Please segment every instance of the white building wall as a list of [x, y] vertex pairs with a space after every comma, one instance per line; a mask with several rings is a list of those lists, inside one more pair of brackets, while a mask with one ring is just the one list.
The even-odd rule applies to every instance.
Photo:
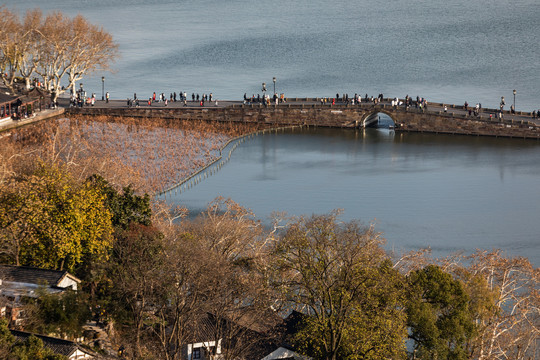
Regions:
[[74, 280], [68, 276], [64, 276], [58, 284], [57, 286], [61, 288], [70, 288], [73, 290], [77, 290], [78, 283]]

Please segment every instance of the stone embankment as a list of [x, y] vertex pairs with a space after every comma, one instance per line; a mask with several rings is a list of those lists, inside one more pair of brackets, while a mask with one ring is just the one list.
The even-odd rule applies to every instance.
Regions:
[[10, 118], [0, 120], [0, 131], [4, 131], [37, 122], [53, 118], [60, 116], [65, 113], [66, 108], [61, 107], [54, 109], [47, 109], [40, 112], [35, 112], [32, 116], [18, 120], [14, 120]]

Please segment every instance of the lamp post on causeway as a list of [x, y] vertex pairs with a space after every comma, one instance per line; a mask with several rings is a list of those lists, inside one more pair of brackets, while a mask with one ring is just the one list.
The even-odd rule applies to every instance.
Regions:
[[276, 94], [276, 88], [275, 90], [276, 82], [276, 77], [273, 77], [274, 90], [274, 94]]
[[513, 102], [514, 112], [516, 108], [515, 107], [515, 101], [516, 95], [516, 91], [514, 88], [513, 92], [514, 100]]
[[102, 101], [106, 100], [104, 98], [104, 86], [105, 78], [103, 75], [102, 77]]

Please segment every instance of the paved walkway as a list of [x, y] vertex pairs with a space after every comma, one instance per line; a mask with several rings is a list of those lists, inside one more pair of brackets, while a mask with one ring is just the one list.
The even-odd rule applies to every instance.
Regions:
[[[62, 107], [55, 109], [47, 109], [40, 112], [36, 112], [31, 117], [19, 120], [14, 120], [10, 118], [6, 119], [0, 120], [0, 132], [25, 125], [36, 122], [63, 114], [66, 109]], [[0, 134], [0, 138], [2, 137]]]
[[[468, 111], [461, 106], [447, 104], [447, 113], [453, 113], [457, 116], [472, 119], [478, 118], [484, 120], [489, 120], [491, 115], [493, 119], [497, 119], [498, 114], [498, 110], [494, 109], [482, 109], [478, 117], [471, 115], [469, 116]], [[234, 105], [242, 105], [244, 101], [222, 100], [218, 100], [217, 105], [213, 102], [205, 102], [202, 107], [198, 101], [187, 101], [187, 108], [216, 108], [217, 107], [222, 108]], [[149, 109], [152, 108], [171, 108], [186, 109], [182, 101], [163, 103], [165, 102], [154, 102], [149, 106], [147, 101], [139, 101], [139, 108]], [[530, 113], [521, 113], [512, 114], [508, 111], [504, 111], [503, 116], [504, 120], [510, 120], [532, 122], [540, 126], [540, 119], [537, 118], [533, 119]], [[317, 106], [321, 105], [320, 98], [288, 98], [286, 103], [280, 103], [278, 107], [290, 104], [292, 105]], [[108, 102], [99, 100], [94, 103], [94, 108], [129, 108], [127, 100], [111, 100]], [[439, 103], [428, 103], [427, 112], [435, 114], [444, 113], [444, 105]], [[359, 106], [364, 107], [372, 107], [373, 103], [364, 101], [359, 104], [348, 106], [353, 107]], [[385, 101], [378, 103], [377, 106], [391, 107], [391, 100], [385, 99]], [[339, 102], [334, 106], [345, 106], [344, 102]], [[414, 105], [408, 108], [415, 111], [416, 109]], [[403, 105], [397, 108], [405, 110]], [[330, 97], [330, 102], [327, 102], [325, 106], [332, 102]], [[64, 106], [68, 106], [67, 102]], [[257, 105], [260, 103], [253, 103]]]

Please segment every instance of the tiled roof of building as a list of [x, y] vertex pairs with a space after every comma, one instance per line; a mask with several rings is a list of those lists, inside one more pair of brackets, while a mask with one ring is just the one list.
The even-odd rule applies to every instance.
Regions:
[[0, 103], [5, 103], [14, 101], [18, 98], [17, 96], [13, 96], [5, 94], [4, 92], [0, 92]]
[[81, 281], [66, 271], [62, 271], [45, 269], [22, 266], [4, 265], [0, 265], [0, 279], [6, 281], [28, 283], [40, 285], [43, 284], [53, 287], [57, 286], [65, 276], [69, 276], [76, 281], [79, 282]]
[[20, 341], [24, 341], [32, 335], [33, 335], [42, 340], [44, 345], [55, 353], [69, 357], [71, 355], [78, 349], [88, 354], [92, 354], [90, 351], [83, 349], [76, 343], [71, 341], [47, 336], [34, 334], [22, 331], [10, 330], [13, 335], [16, 339]]
[[50, 96], [50, 93], [49, 93], [43, 89], [42, 89], [38, 87], [34, 87], [28, 91], [23, 92], [26, 96], [32, 98], [39, 97], [41, 96], [46, 97]]

